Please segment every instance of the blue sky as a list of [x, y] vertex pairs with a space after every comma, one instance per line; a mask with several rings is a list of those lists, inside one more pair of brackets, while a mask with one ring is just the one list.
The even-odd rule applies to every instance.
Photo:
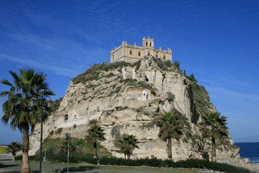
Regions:
[[[126, 41], [130, 44], [142, 45], [142, 38], [149, 36], [154, 39], [155, 47], [164, 49], [171, 48], [173, 54], [172, 59], [180, 62], [180, 69], [186, 70], [187, 74], [193, 73], [199, 84], [205, 86], [210, 96], [212, 102], [221, 114], [228, 117], [230, 136], [237, 142], [259, 142], [259, 130], [258, 126], [259, 118], [259, 93], [258, 89], [259, 81], [258, 69], [259, 61], [259, 0], [237, 1], [165, 1], [126, 0], [122, 1], [57, 1], [53, 0], [23, 1], [1, 0], [0, 8], [0, 80], [4, 79], [13, 80], [7, 70], [18, 72], [20, 68], [33, 68], [48, 75], [47, 81], [50, 87], [57, 95], [51, 99], [63, 97], [71, 79], [84, 71], [90, 65], [101, 62], [109, 62], [110, 50], [121, 45], [122, 41]], [[20, 132], [14, 131], [8, 126], [0, 122], [0, 142], [5, 144], [14, 141], [22, 142], [22, 136]], [[0, 84], [0, 91], [9, 89], [5, 86]], [[0, 105], [6, 100], [1, 97]], [[0, 118], [4, 113], [0, 112]]]

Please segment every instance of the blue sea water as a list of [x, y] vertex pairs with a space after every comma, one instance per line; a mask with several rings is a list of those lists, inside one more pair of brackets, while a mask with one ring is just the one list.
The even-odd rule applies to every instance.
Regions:
[[233, 143], [240, 148], [240, 154], [241, 158], [248, 158], [250, 162], [259, 163], [259, 142], [249, 143], [251, 142], [246, 142], [240, 143], [242, 142], [235, 142], [237, 143]]

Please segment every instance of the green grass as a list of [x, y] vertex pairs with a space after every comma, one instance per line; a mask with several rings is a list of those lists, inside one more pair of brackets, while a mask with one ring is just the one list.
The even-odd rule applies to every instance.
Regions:
[[0, 148], [0, 154], [6, 154], [6, 148]]

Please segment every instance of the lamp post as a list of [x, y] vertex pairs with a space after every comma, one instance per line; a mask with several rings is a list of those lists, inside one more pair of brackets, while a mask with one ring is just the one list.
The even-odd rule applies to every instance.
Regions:
[[38, 99], [32, 98], [30, 101], [30, 105], [34, 107], [35, 106], [40, 106], [41, 110], [41, 130], [40, 135], [41, 133], [40, 144], [40, 173], [42, 173], [42, 139], [43, 123], [43, 111], [45, 108], [46, 107], [51, 107], [53, 102], [52, 101], [51, 99], [47, 100], [42, 96], [42, 97]]
[[67, 139], [68, 144], [68, 148], [67, 161], [67, 173], [69, 173], [69, 141], [70, 133], [66, 133], [65, 136]]

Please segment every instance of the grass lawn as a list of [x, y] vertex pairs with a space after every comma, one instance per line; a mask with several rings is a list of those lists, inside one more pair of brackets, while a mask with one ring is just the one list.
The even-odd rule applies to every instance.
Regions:
[[[79, 173], [83, 172], [92, 173], [144, 173], [165, 173], [169, 172], [178, 173], [193, 173], [198, 172], [203, 170], [200, 169], [188, 169], [178, 168], [180, 169], [174, 168], [151, 168], [143, 166], [141, 167], [116, 166], [98, 165], [87, 165], [71, 163], [70, 162], [69, 167], [70, 172], [75, 172]], [[9, 161], [3, 161], [5, 162], [0, 162], [0, 173], [2, 172], [13, 171], [20, 171], [22, 162], [20, 161], [13, 162]], [[52, 172], [57, 171], [63, 168], [64, 172], [68, 171], [66, 170], [67, 164], [65, 163], [49, 163], [43, 162], [43, 172], [47, 173], [51, 173]], [[35, 173], [39, 171], [39, 162], [32, 162], [34, 161], [30, 162], [31, 170], [31, 171]]]

